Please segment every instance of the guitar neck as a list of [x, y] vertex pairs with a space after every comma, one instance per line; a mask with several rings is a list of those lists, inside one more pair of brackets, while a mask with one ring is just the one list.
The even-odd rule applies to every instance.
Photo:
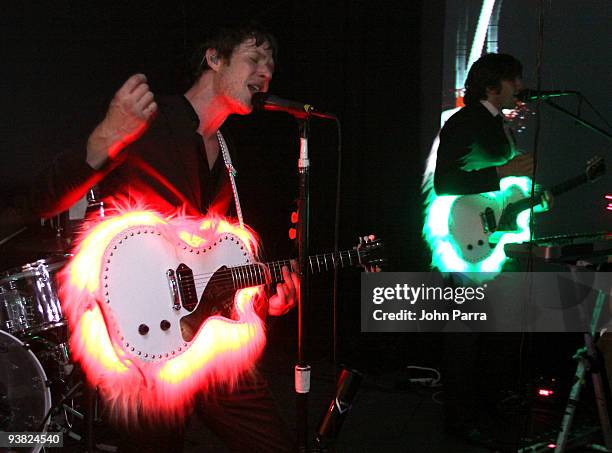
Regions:
[[[552, 195], [556, 196], [565, 193], [587, 182], [588, 178], [584, 173], [554, 186], [548, 190]], [[512, 207], [515, 212], [518, 213], [530, 208], [533, 205], [538, 205], [541, 201], [540, 197], [537, 194], [533, 202], [529, 197], [514, 203]]]
[[588, 178], [586, 174], [582, 174], [563, 182], [558, 184], [552, 187], [549, 191], [554, 195], [559, 195], [564, 193], [587, 182], [588, 182]]
[[[258, 263], [230, 268], [234, 288], [238, 289], [265, 284], [275, 284], [283, 281], [282, 268], [286, 266], [291, 270], [291, 264], [290, 260], [281, 260], [267, 263]], [[355, 266], [361, 263], [359, 251], [355, 250], [347, 250], [343, 251], [314, 255], [308, 257], [309, 271], [314, 274], [328, 271], [334, 269]]]

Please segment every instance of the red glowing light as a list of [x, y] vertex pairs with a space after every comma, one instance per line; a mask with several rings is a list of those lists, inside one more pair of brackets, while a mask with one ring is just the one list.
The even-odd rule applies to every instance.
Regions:
[[556, 448], [556, 444], [552, 443], [551, 443], [547, 445], [547, 448], [551, 449], [555, 449]]
[[291, 214], [290, 220], [292, 224], [296, 224], [298, 221], [298, 213], [294, 211]]
[[263, 350], [266, 340], [263, 322], [255, 311], [256, 302], [264, 295], [260, 287], [246, 288], [236, 294], [234, 300], [234, 315], [232, 320], [219, 316], [212, 316], [204, 322], [184, 352], [164, 361], [156, 362], [144, 362], [123, 348], [123, 342], [107, 329], [105, 310], [110, 310], [104, 303], [104, 288], [101, 284], [102, 260], [107, 247], [116, 235], [131, 227], [138, 226], [155, 227], [174, 242], [178, 239], [194, 248], [205, 248], [222, 234], [230, 233], [240, 238], [249, 254], [255, 257], [258, 249], [257, 240], [253, 232], [217, 217], [198, 219], [175, 215], [164, 218], [155, 212], [138, 210], [124, 210], [116, 215], [103, 219], [83, 233], [79, 239], [74, 256], [60, 275], [60, 290], [63, 309], [72, 331], [70, 346], [74, 359], [80, 363], [90, 383], [99, 387], [102, 396], [107, 402], [113, 417], [125, 420], [147, 417], [163, 420], [177, 420], [186, 415], [196, 393], [202, 390], [212, 392], [219, 387], [231, 387], [236, 384], [242, 374], [250, 370]]
[[541, 388], [543, 389], [538, 389], [538, 395], [541, 396], [548, 397], [553, 395], [554, 393], [554, 391], [553, 390], [545, 389]]
[[296, 239], [297, 235], [296, 229], [294, 228], [290, 228], [288, 232], [289, 239], [293, 240]]

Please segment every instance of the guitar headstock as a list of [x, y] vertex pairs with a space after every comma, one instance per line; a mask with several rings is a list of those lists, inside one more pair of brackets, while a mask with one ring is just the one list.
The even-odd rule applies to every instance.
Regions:
[[597, 179], [603, 175], [606, 171], [605, 161], [603, 157], [599, 156], [595, 156], [588, 161], [587, 162], [585, 172], [587, 180], [591, 182]]
[[366, 272], [379, 272], [381, 267], [386, 264], [386, 260], [384, 250], [384, 244], [382, 240], [371, 236], [359, 237], [359, 244], [355, 247], [354, 247], [358, 254], [359, 260], [359, 265], [363, 267]]

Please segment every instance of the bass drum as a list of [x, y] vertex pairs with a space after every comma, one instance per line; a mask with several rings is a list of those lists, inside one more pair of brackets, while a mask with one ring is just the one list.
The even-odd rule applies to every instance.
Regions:
[[[46, 374], [38, 359], [23, 342], [6, 332], [0, 331], [0, 431], [7, 432], [45, 432], [49, 421], [45, 419], [44, 428], [39, 429], [51, 407], [51, 395]], [[41, 451], [41, 445], [33, 448], [18, 448], [14, 451], [25, 452], [37, 452]]]

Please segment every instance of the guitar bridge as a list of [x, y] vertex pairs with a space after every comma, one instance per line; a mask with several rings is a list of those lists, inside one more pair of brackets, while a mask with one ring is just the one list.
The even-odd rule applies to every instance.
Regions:
[[175, 272], [171, 269], [166, 270], [166, 274], [168, 281], [170, 292], [172, 303], [172, 308], [178, 311], [181, 307], [179, 291]]

